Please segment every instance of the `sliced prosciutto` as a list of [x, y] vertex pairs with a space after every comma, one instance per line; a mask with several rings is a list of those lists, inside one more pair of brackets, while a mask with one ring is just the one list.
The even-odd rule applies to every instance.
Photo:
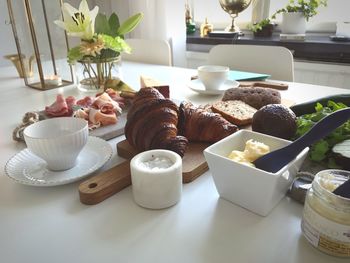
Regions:
[[114, 109], [114, 108], [113, 104], [109, 103], [107, 103], [103, 104], [100, 108], [100, 111], [105, 114], [115, 114]]
[[[113, 100], [117, 102], [118, 102], [119, 106], [122, 108], [124, 108], [126, 103], [125, 99], [120, 96], [118, 92], [110, 88], [105, 91], [111, 98]], [[95, 95], [98, 96], [102, 94], [102, 93]]]
[[84, 97], [84, 98], [77, 101], [76, 100], [76, 105], [78, 105], [85, 108], [91, 107], [91, 106], [93, 103], [95, 99], [96, 98], [89, 96], [88, 96]]
[[58, 94], [54, 103], [49, 106], [46, 106], [45, 109], [45, 113], [49, 116], [54, 117], [71, 116], [69, 110], [67, 103], [65, 99], [62, 94]]
[[101, 96], [96, 97], [96, 100], [93, 102], [92, 107], [96, 109], [100, 109], [103, 105], [107, 103], [112, 104], [115, 112], [120, 114], [122, 111], [122, 110], [117, 102], [113, 100], [112, 99], [108, 94], [108, 93], [105, 92], [100, 95]]
[[73, 108], [76, 104], [76, 100], [74, 96], [68, 96], [65, 100], [67, 104], [68, 108], [68, 116], [72, 116], [73, 114]]
[[93, 124], [99, 124], [103, 126], [112, 124], [116, 124], [117, 122], [118, 121], [115, 113], [104, 113], [100, 111], [102, 110], [91, 108], [89, 112], [89, 121]]
[[83, 109], [79, 109], [75, 111], [74, 116], [74, 117], [78, 118], [82, 118], [86, 120], [89, 120], [89, 109], [87, 108]]
[[[49, 117], [53, 117], [72, 116], [79, 118], [83, 118], [89, 122], [89, 129], [99, 128], [98, 127], [112, 124], [116, 124], [118, 121], [117, 114], [120, 114], [122, 110], [120, 107], [118, 102], [112, 99], [108, 93], [105, 92], [96, 97], [87, 96], [83, 98], [78, 100], [73, 96], [68, 96], [66, 99], [62, 94], [58, 94], [54, 103], [49, 106], [45, 106], [45, 112]], [[117, 92], [114, 96], [120, 96]]]
[[45, 112], [48, 116], [53, 117], [61, 117], [72, 116], [73, 114], [73, 107], [75, 106], [76, 100], [74, 96], [69, 96], [65, 99], [63, 95], [59, 93], [56, 97], [56, 101], [52, 104], [50, 106], [46, 106], [45, 108]]

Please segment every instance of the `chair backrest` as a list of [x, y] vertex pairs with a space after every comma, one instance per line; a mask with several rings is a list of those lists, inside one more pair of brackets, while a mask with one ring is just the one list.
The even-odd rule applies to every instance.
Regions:
[[235, 44], [233, 45], [217, 45], [212, 48], [209, 53], [209, 64], [216, 65], [221, 65], [230, 67], [231, 70], [248, 71], [258, 73], [267, 74], [271, 75], [271, 79], [287, 81], [294, 81], [294, 68], [293, 55], [287, 48], [276, 46], [241, 45]]
[[125, 41], [131, 46], [132, 50], [131, 54], [122, 53], [122, 59], [124, 60], [154, 64], [166, 65], [170, 66], [172, 65], [171, 48], [168, 42], [164, 40], [146, 39], [126, 39]]

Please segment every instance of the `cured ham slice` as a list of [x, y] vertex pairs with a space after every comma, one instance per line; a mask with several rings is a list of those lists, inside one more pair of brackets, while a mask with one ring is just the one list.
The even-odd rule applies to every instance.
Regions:
[[79, 109], [75, 111], [74, 116], [74, 117], [81, 118], [86, 119], [84, 120], [89, 120], [89, 109], [85, 108], [87, 109]]
[[88, 96], [84, 97], [84, 98], [77, 101], [76, 104], [77, 105], [81, 106], [82, 107], [86, 108], [90, 107], [93, 103], [95, 99], [96, 98], [89, 96]]
[[65, 99], [63, 95], [59, 93], [56, 97], [56, 101], [52, 104], [50, 106], [46, 106], [45, 108], [45, 112], [48, 116], [53, 117], [59, 117], [72, 116], [73, 114], [73, 108], [76, 104], [76, 100], [74, 96], [69, 96]]
[[117, 118], [114, 112], [111, 114], [101, 112], [101, 110], [97, 109], [91, 108], [89, 112], [89, 121], [93, 124], [99, 124], [99, 123], [103, 126], [117, 123]]
[[66, 101], [62, 94], [58, 94], [54, 103], [49, 106], [46, 106], [45, 109], [45, 113], [49, 116], [54, 117], [71, 116], [71, 112], [69, 112], [69, 109]]
[[102, 105], [100, 109], [101, 112], [105, 114], [115, 114], [114, 109], [114, 108], [113, 104], [109, 103], [106, 103]]
[[72, 116], [73, 114], [73, 108], [76, 104], [76, 100], [74, 96], [68, 96], [65, 100], [67, 104], [68, 108], [68, 116]]
[[[45, 113], [50, 117], [75, 116], [73, 117], [82, 118], [88, 121], [90, 130], [98, 127], [117, 123], [117, 113], [121, 113], [121, 109], [118, 102], [113, 100], [108, 93], [103, 93], [97, 97], [93, 97], [87, 96], [77, 101], [74, 96], [68, 96], [66, 99], [62, 94], [58, 94], [54, 103], [49, 106], [45, 106]], [[115, 96], [120, 96], [117, 92]]]
[[120, 96], [118, 92], [110, 88], [105, 91], [111, 98], [113, 100], [117, 102], [118, 102], [119, 106], [122, 108], [124, 108], [126, 103], [125, 99]]
[[92, 123], [89, 119], [89, 114], [90, 110], [89, 108], [85, 108], [83, 109], [79, 109], [75, 111], [74, 116], [74, 117], [78, 118], [82, 118], [88, 121], [88, 124], [89, 130], [93, 130], [97, 128], [101, 127], [101, 123]]
[[93, 101], [92, 107], [96, 109], [100, 109], [104, 104], [108, 103], [112, 104], [115, 112], [120, 114], [122, 111], [122, 110], [117, 102], [113, 100], [112, 99], [108, 94], [108, 93], [105, 92], [98, 96], [94, 102]]

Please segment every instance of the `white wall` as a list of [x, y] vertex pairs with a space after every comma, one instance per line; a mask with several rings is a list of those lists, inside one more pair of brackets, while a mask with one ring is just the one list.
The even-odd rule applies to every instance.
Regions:
[[140, 24], [130, 35], [130, 37], [141, 38], [160, 39], [169, 41], [172, 48], [173, 56], [173, 64], [176, 66], [186, 66], [186, 59], [185, 55], [186, 49], [185, 14], [185, 0], [151, 0], [147, 1], [141, 0], [134, 1], [112, 0], [112, 9], [116, 9], [119, 16], [120, 16], [120, 20], [124, 20], [129, 16], [139, 12], [144, 12], [144, 17]]
[[[17, 50], [11, 25], [8, 23], [10, 22], [7, 3], [7, 0], [1, 0], [0, 3], [0, 46], [0, 66], [8, 66], [12, 64], [9, 60], [2, 58], [6, 55], [11, 54], [17, 54]], [[33, 53], [31, 41], [29, 31], [26, 27], [20, 26], [26, 24], [26, 17], [23, 9], [18, 7], [23, 7], [21, 1], [13, 1], [13, 10], [15, 14], [16, 18], [20, 18], [21, 22], [17, 20], [17, 29], [20, 37], [19, 37], [22, 41], [21, 45], [23, 53], [27, 53], [31, 55]], [[47, 10], [50, 10], [50, 8], [55, 8], [59, 0], [45, 0]], [[62, 50], [59, 50], [58, 54], [60, 57], [65, 56], [66, 52], [64, 42], [62, 39]], [[81, 0], [68, 0], [64, 2], [67, 2], [71, 4], [77, 8]], [[89, 5], [91, 9], [95, 4], [95, 2], [104, 1], [102, 0], [88, 0]], [[104, 3], [102, 10], [110, 10], [110, 6]], [[38, 1], [33, 1], [32, 8], [40, 6]], [[39, 46], [41, 41], [47, 41], [46, 37], [45, 39], [39, 39]], [[54, 27], [52, 31], [58, 30], [60, 34], [59, 28]], [[50, 3], [56, 4], [50, 6]], [[56, 20], [55, 16], [52, 20]], [[38, 34], [38, 38], [40, 38], [40, 34]], [[53, 12], [47, 12], [51, 14]], [[37, 17], [37, 22], [39, 19]]]
[[0, 67], [10, 65], [10, 61], [3, 58], [5, 55], [17, 53], [17, 52], [11, 26], [9, 23], [9, 18], [7, 5], [7, 1], [5, 0], [1, 0], [0, 3], [0, 56]]
[[[148, 19], [144, 18], [145, 22], [150, 20], [155, 21], [154, 26], [148, 27], [148, 37], [156, 37], [169, 40], [173, 48], [173, 51], [176, 51], [173, 56], [174, 65], [181, 66], [186, 66], [185, 51], [185, 42], [186, 42], [184, 10], [184, 0], [177, 1], [169, 0], [159, 0], [153, 1], [156, 8], [155, 10], [150, 10], [151, 14], [148, 15]], [[129, 11], [131, 6], [133, 5], [133, 2], [124, 0], [88, 0], [90, 9], [97, 5], [99, 6], [101, 12], [109, 15], [113, 12], [117, 13], [121, 22], [125, 21], [131, 14]], [[0, 25], [0, 38], [3, 42], [0, 46], [0, 67], [12, 64], [7, 60], [3, 59], [3, 55], [17, 53], [11, 25], [5, 25], [4, 20]], [[6, 0], [0, 0], [0, 17], [9, 21]], [[78, 7], [80, 0], [66, 0], [65, 2], [71, 3], [73, 6]], [[30, 39], [29, 37], [23, 42], [28, 43], [27, 48], [30, 50], [26, 53], [32, 53]], [[143, 37], [145, 32], [143, 32], [139, 29], [135, 29], [139, 31], [138, 37]], [[145, 5], [151, 7], [153, 6], [151, 2], [145, 1]], [[45, 0], [46, 5], [49, 6], [49, 3], [54, 0]]]

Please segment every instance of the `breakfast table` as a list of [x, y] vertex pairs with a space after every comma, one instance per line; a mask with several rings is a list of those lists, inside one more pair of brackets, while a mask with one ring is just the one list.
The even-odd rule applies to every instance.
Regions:
[[[13, 67], [5, 67], [0, 69], [0, 107], [1, 111], [0, 140], [0, 262], [8, 263], [69, 262], [189, 262], [193, 263], [218, 262], [254, 262], [279, 263], [306, 262], [311, 263], [346, 262], [350, 260], [329, 256], [313, 248], [302, 235], [300, 227], [303, 205], [285, 196], [267, 217], [262, 217], [220, 198], [216, 190], [210, 171], [206, 172], [191, 183], [184, 184], [181, 202], [167, 209], [153, 210], [142, 208], [134, 202], [130, 186], [98, 204], [89, 206], [81, 203], [79, 199], [78, 188], [81, 181], [59, 186], [41, 187], [22, 185], [7, 177], [4, 170], [7, 160], [26, 147], [24, 143], [12, 141], [12, 131], [20, 122], [25, 112], [42, 109], [53, 102], [58, 93], [68, 96], [82, 97], [86, 95], [77, 89], [74, 85], [45, 91], [40, 91], [26, 87]], [[178, 100], [187, 100], [197, 105], [219, 100], [222, 96], [205, 96], [188, 89], [187, 84], [196, 71], [191, 69], [145, 64], [123, 61], [120, 71], [121, 77], [125, 82], [136, 90], [140, 88], [140, 75], [150, 76], [170, 85], [170, 98]], [[289, 83], [288, 90], [281, 91], [282, 98], [298, 103], [333, 94], [350, 93], [350, 90], [299, 83]], [[116, 152], [116, 144], [126, 137], [121, 136], [108, 140], [113, 149], [112, 159], [100, 170], [95, 175], [124, 161]]]

